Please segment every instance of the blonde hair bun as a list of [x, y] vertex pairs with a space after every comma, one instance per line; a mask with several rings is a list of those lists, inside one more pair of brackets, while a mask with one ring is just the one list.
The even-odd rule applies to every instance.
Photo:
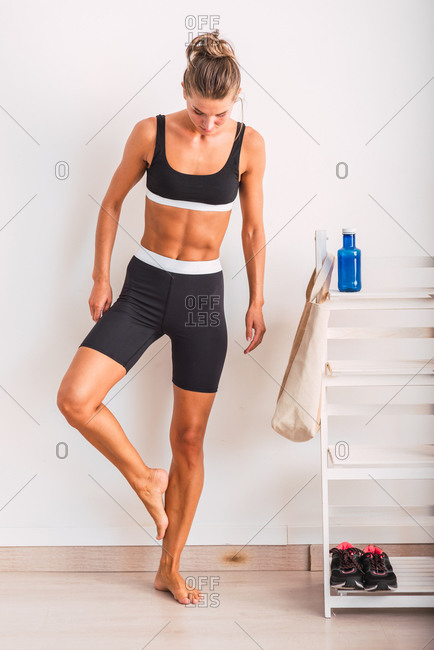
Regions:
[[214, 31], [199, 35], [190, 42], [186, 49], [188, 64], [184, 74], [183, 81], [186, 94], [191, 97], [194, 93], [207, 98], [222, 99], [231, 94], [236, 101], [241, 83], [241, 76], [239, 66], [232, 46], [227, 40], [219, 38], [219, 30], [215, 29]]

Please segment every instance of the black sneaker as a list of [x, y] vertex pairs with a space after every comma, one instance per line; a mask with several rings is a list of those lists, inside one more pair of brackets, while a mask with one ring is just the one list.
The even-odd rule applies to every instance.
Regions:
[[397, 579], [387, 554], [380, 548], [371, 544], [364, 548], [361, 560], [364, 576], [363, 584], [365, 590], [371, 591], [376, 590], [393, 590], [397, 589]]
[[330, 585], [335, 588], [352, 589], [363, 589], [363, 578], [362, 567], [360, 562], [360, 558], [363, 554], [362, 550], [353, 546], [348, 542], [343, 542], [329, 550], [332, 555], [331, 566]]

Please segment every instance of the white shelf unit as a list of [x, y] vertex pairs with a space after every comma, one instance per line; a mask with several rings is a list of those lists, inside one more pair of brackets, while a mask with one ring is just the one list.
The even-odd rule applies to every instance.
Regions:
[[[330, 541], [330, 530], [333, 521], [338, 523], [337, 530], [346, 517], [351, 521], [349, 530], [357, 530], [357, 518], [359, 522], [365, 518], [383, 528], [392, 525], [417, 526], [416, 521], [422, 527], [423, 542], [431, 543], [434, 539], [427, 529], [433, 522], [433, 506], [398, 508], [402, 517], [390, 517], [390, 509], [376, 506], [329, 506], [329, 481], [363, 481], [377, 479], [434, 479], [434, 444], [411, 444], [411, 440], [404, 446], [382, 446], [380, 437], [379, 444], [360, 445], [351, 443], [349, 453], [329, 442], [329, 417], [334, 416], [361, 416], [381, 410], [381, 402], [371, 403], [348, 402], [348, 398], [329, 400], [330, 389], [334, 387], [397, 387], [395, 393], [402, 392], [408, 386], [417, 391], [424, 390], [416, 387], [434, 386], [434, 365], [432, 354], [426, 358], [385, 360], [373, 358], [335, 360], [329, 358], [330, 340], [369, 341], [376, 339], [395, 339], [399, 341], [413, 339], [433, 339], [434, 328], [426, 325], [410, 327], [399, 325], [399, 315], [411, 310], [412, 324], [420, 314], [430, 317], [424, 310], [432, 310], [434, 306], [434, 291], [432, 287], [423, 287], [364, 292], [363, 288], [358, 293], [347, 293], [331, 290], [325, 304], [330, 310], [330, 322], [335, 310], [340, 312], [340, 321], [345, 321], [347, 315], [354, 310], [371, 310], [369, 326], [328, 326], [321, 398], [321, 421], [320, 436], [323, 521], [324, 614], [329, 619], [332, 608], [347, 608], [434, 607], [434, 557], [389, 557], [398, 582], [398, 590], [371, 592], [337, 589], [330, 586], [330, 548], [343, 541], [359, 542], [346, 536]], [[419, 403], [390, 403], [384, 416], [434, 415], [433, 401]], [[369, 258], [361, 263], [387, 267], [390, 259], [395, 267], [425, 267], [430, 274], [434, 265], [431, 257], [413, 258]], [[378, 327], [371, 324], [377, 313], [392, 310], [393, 327]], [[325, 251], [324, 240], [322, 247], [317, 245], [316, 264], [320, 267]], [[333, 275], [337, 278], [337, 258]], [[375, 542], [375, 538], [366, 540], [366, 544]]]

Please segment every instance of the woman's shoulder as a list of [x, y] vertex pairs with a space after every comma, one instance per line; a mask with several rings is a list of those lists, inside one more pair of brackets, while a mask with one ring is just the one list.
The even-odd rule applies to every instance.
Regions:
[[145, 133], [148, 131], [155, 131], [157, 119], [157, 115], [144, 118], [136, 123], [134, 126], [134, 130], [138, 133]]
[[143, 153], [143, 157], [149, 164], [152, 159], [156, 143], [157, 125], [157, 121], [156, 116], [151, 116], [138, 121], [134, 126], [130, 135], [130, 140], [134, 141], [135, 145], [140, 148]]
[[249, 145], [253, 147], [257, 147], [265, 144], [264, 138], [262, 136], [258, 131], [251, 126], [245, 125], [244, 139]]
[[243, 140], [241, 151], [240, 168], [242, 171], [242, 179], [245, 178], [244, 174], [253, 170], [257, 173], [263, 173], [265, 166], [265, 141], [261, 134], [254, 128], [246, 125]]
[[263, 137], [257, 130], [250, 126], [245, 125], [245, 128], [243, 140], [243, 147], [247, 160], [254, 161], [265, 156], [265, 142]]

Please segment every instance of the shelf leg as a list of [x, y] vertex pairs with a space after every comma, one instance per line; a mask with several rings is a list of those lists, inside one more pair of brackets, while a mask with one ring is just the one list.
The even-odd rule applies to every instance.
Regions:
[[327, 388], [323, 383], [321, 393], [321, 417], [320, 438], [321, 460], [321, 479], [322, 501], [322, 535], [323, 557], [324, 606], [324, 614], [326, 618], [331, 618], [330, 593], [330, 577], [329, 554], [329, 510], [328, 487], [327, 466], [328, 440], [326, 399], [327, 395], [326, 392]]

